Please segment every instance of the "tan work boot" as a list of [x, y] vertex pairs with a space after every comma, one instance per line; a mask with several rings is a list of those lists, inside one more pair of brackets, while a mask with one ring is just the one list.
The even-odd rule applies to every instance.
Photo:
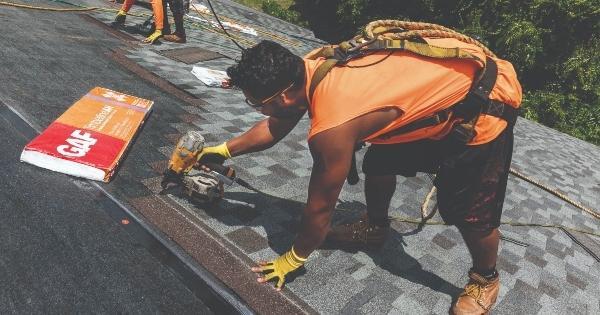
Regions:
[[491, 308], [496, 301], [499, 291], [500, 286], [499, 279], [499, 275], [489, 281], [484, 277], [470, 269], [469, 274], [470, 280], [457, 300], [450, 309], [450, 314], [458, 315], [471, 314], [488, 314]]
[[180, 43], [186, 43], [186, 38], [184, 37], [182, 37], [176, 34], [168, 34], [170, 35], [165, 35], [161, 38], [164, 40], [169, 42]]
[[374, 248], [381, 247], [384, 243], [389, 232], [389, 219], [387, 226], [380, 226], [370, 223], [366, 214], [365, 214], [355, 222], [332, 227], [327, 236], [326, 241], [328, 244], [342, 247], [350, 247], [354, 248], [361, 247], [367, 247]]

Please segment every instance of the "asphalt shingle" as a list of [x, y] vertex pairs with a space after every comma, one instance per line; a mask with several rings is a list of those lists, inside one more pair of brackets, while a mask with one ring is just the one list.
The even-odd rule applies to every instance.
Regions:
[[[395, 314], [416, 313], [446, 313], [452, 298], [458, 294], [465, 283], [470, 263], [468, 252], [455, 228], [444, 226], [427, 226], [415, 232], [416, 225], [393, 222], [394, 232], [382, 251], [352, 253], [336, 250], [319, 250], [310, 258], [303, 273], [287, 285], [288, 289], [319, 313]], [[266, 151], [232, 159], [232, 166], [238, 170], [238, 175], [264, 193], [256, 194], [239, 187], [228, 187], [223, 203], [209, 209], [174, 195], [167, 196], [199, 217], [211, 230], [236, 246], [248, 257], [254, 260], [273, 258], [290, 246], [296, 231], [291, 226], [297, 224], [305, 201], [311, 161], [306, 142], [308, 123], [306, 117], [279, 145]], [[598, 313], [599, 263], [562, 231], [554, 228], [502, 225], [500, 229], [505, 235], [526, 243], [527, 247], [502, 241], [497, 267], [501, 276], [502, 288], [495, 312], [501, 314]], [[179, 115], [168, 117], [165, 128], [169, 130], [159, 143], [153, 144], [152, 157], [147, 159], [151, 169], [125, 168], [118, 174], [116, 182], [142, 182], [147, 190], [157, 195], [159, 176], [155, 168], [161, 157], [167, 160], [177, 135], [192, 129], [201, 130], [209, 144], [217, 144], [246, 130], [263, 117], [246, 105], [240, 91], [207, 87], [190, 75], [191, 65], [170, 60], [155, 51], [186, 47], [201, 47], [229, 57], [200, 62], [195, 65], [222, 70], [233, 64], [239, 53], [229, 39], [218, 33], [189, 28], [187, 45], [164, 43], [158, 47], [139, 46], [128, 50], [127, 57], [145, 68], [206, 102], [201, 108], [182, 104]], [[516, 125], [513, 166], [516, 170], [565, 194], [572, 199], [596, 209], [600, 206], [600, 148], [520, 117]], [[524, 223], [554, 224], [598, 232], [600, 221], [532, 184], [510, 176], [503, 220]], [[219, 1], [215, 9], [225, 17], [260, 29], [258, 37], [235, 33], [239, 37], [251, 42], [267, 39], [282, 41], [300, 56], [318, 46], [309, 31], [227, 1]], [[414, 178], [398, 178], [397, 190], [390, 209], [391, 216], [418, 217], [421, 205], [432, 184], [427, 176], [420, 174]], [[361, 182], [355, 186], [345, 186], [340, 196], [339, 210], [334, 214], [334, 223], [358, 216], [365, 208]], [[596, 255], [600, 255], [600, 237], [576, 234]], [[105, 13], [95, 13], [98, 19], [109, 22], [113, 17]], [[364, 148], [357, 157], [360, 164]], [[143, 193], [131, 192], [131, 198]], [[437, 214], [432, 220], [441, 221]]]

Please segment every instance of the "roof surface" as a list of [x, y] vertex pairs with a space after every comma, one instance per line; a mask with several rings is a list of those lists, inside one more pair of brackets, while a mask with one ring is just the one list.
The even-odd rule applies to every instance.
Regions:
[[[265, 286], [257, 286], [249, 269], [255, 261], [275, 258], [291, 246], [305, 201], [312, 162], [307, 146], [308, 117], [304, 118], [292, 132], [276, 146], [263, 152], [234, 158], [231, 163], [241, 177], [263, 193], [258, 193], [236, 186], [226, 188], [225, 199], [216, 206], [207, 207], [172, 194], [160, 194], [161, 173], [179, 136], [189, 130], [200, 130], [209, 144], [217, 144], [243, 132], [263, 117], [246, 105], [240, 91], [207, 87], [191, 74], [192, 65], [164, 57], [165, 50], [196, 46], [228, 56], [194, 64], [224, 71], [240, 53], [231, 41], [214, 29], [201, 29], [188, 25], [188, 44], [138, 45], [128, 41], [112, 55], [131, 68], [140, 67], [186, 92], [179, 102], [156, 102], [155, 110], [115, 179], [106, 188], [132, 207], [235, 291], [254, 309], [262, 313], [284, 309], [289, 312], [346, 313], [378, 314], [383, 313], [447, 313], [451, 300], [459, 294], [466, 281], [471, 262], [466, 248], [456, 228], [442, 225], [427, 225], [419, 230], [415, 224], [395, 220], [391, 237], [382, 250], [349, 252], [333, 249], [321, 249], [311, 255], [304, 271], [288, 284], [282, 295]], [[600, 314], [600, 263], [592, 255], [600, 256], [600, 237], [554, 228], [503, 224], [500, 229], [504, 236], [524, 243], [502, 241], [497, 265], [502, 286], [494, 312], [498, 314]], [[520, 117], [516, 125], [513, 166], [516, 170], [561, 192], [574, 200], [597, 210], [600, 206], [600, 148]], [[552, 224], [599, 233], [600, 221], [532, 184], [510, 176], [503, 218], [504, 222]], [[309, 31], [227, 1], [215, 1], [214, 6], [222, 19], [229, 19], [259, 29], [259, 37], [230, 32], [255, 44], [261, 39], [275, 40], [301, 55], [320, 45]], [[398, 186], [389, 212], [393, 218], [419, 217], [420, 207], [431, 186], [430, 178], [421, 174], [414, 178], [398, 177]], [[334, 218], [334, 224], [359, 216], [365, 209], [362, 180], [357, 186], [344, 186]], [[149, 98], [131, 85], [114, 83], [112, 89]], [[113, 12], [92, 12], [93, 17], [107, 24], [113, 19]], [[88, 0], [83, 2], [106, 7], [110, 5], [103, 1]], [[129, 16], [127, 24], [141, 23], [145, 19]], [[145, 9], [135, 7], [131, 12], [148, 13]], [[55, 118], [38, 121], [43, 127]], [[264, 302], [279, 294], [280, 299]], [[442, 221], [437, 214], [431, 221]], [[81, 90], [74, 100], [88, 90]], [[138, 40], [144, 36], [132, 34]]]

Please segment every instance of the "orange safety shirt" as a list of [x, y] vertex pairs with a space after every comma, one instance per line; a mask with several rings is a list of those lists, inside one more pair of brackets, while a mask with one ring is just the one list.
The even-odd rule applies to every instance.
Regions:
[[[479, 61], [460, 59], [444, 59], [424, 57], [407, 51], [395, 51], [388, 57], [391, 51], [381, 51], [364, 57], [351, 60], [344, 66], [335, 66], [317, 86], [309, 106], [311, 121], [309, 139], [320, 132], [333, 128], [362, 115], [389, 107], [397, 108], [403, 113], [396, 120], [363, 140], [371, 143], [386, 144], [408, 142], [426, 138], [441, 139], [450, 131], [454, 118], [444, 123], [384, 139], [378, 139], [379, 136], [421, 118], [430, 116], [457, 103], [465, 97], [477, 72], [483, 65]], [[495, 58], [498, 68], [498, 77], [489, 98], [501, 101], [514, 107], [519, 107], [522, 99], [522, 91], [513, 66], [507, 61]], [[469, 144], [473, 145], [486, 143], [497, 137], [507, 125], [506, 121], [490, 115], [481, 115], [476, 125], [476, 136]], [[460, 47], [485, 61], [485, 55], [477, 46], [454, 39], [425, 39], [430, 45], [442, 47]], [[307, 98], [311, 79], [318, 66], [326, 60], [321, 57], [315, 60], [304, 58], [307, 78], [306, 89]]]

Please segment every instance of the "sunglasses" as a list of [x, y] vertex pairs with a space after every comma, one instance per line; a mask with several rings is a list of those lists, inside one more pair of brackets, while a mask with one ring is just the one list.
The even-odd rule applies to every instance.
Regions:
[[279, 96], [281, 96], [293, 87], [294, 83], [293, 81], [291, 84], [282, 90], [277, 92], [273, 95], [260, 101], [257, 100], [250, 97], [246, 97], [245, 101], [248, 105], [256, 109], [258, 109], [262, 107], [273, 100], [274, 99]]

